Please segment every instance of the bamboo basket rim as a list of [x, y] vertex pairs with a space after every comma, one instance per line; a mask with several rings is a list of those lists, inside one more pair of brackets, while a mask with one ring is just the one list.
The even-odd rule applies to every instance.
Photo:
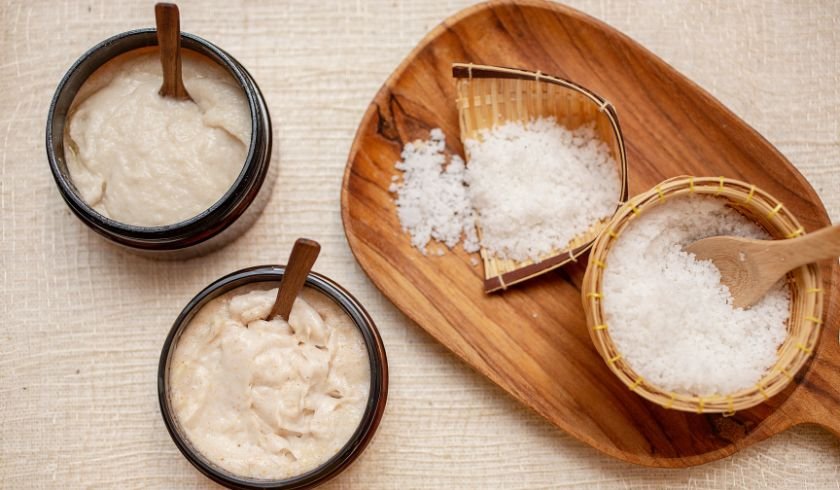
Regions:
[[[723, 177], [704, 177], [682, 176], [666, 180], [651, 189], [632, 198], [620, 208], [607, 225], [608, 232], [602, 233], [594, 243], [582, 285], [581, 292], [589, 334], [596, 348], [608, 367], [628, 388], [644, 398], [665, 408], [700, 413], [721, 413], [729, 415], [762, 403], [786, 388], [809, 359], [818, 342], [823, 311], [822, 275], [818, 264], [809, 264], [796, 269], [787, 275], [791, 290], [791, 306], [786, 338], [778, 348], [776, 362], [753, 387], [728, 394], [703, 396], [674, 393], [660, 389], [637, 374], [623, 358], [610, 337], [608, 326], [604, 319], [601, 287], [604, 269], [608, 266], [606, 259], [611, 247], [631, 221], [648, 209], [659, 206], [670, 198], [694, 194], [722, 197], [729, 201], [729, 205], [755, 221], [760, 212], [766, 222], [758, 221], [775, 238], [791, 238], [805, 233], [804, 228], [782, 203], [754, 185]], [[794, 274], [799, 274], [799, 279], [791, 280]]]
[[[608, 100], [592, 91], [572, 81], [563, 78], [545, 74], [541, 72], [508, 67], [467, 63], [452, 63], [452, 76], [456, 79], [518, 79], [555, 84], [582, 94], [597, 106], [599, 111], [605, 114], [615, 139], [618, 154], [614, 156], [619, 169], [620, 189], [615, 210], [616, 213], [627, 198], [629, 191], [627, 158], [624, 138], [615, 108]], [[513, 285], [523, 282], [570, 263], [578, 262], [578, 258], [590, 250], [597, 237], [612, 216], [606, 219], [592, 224], [592, 228], [579, 236], [593, 234], [592, 238], [577, 246], [564, 248], [535, 262], [532, 261], [513, 270], [484, 279], [484, 292], [489, 293], [504, 290]], [[464, 136], [462, 102], [457, 100], [462, 141]], [[486, 269], [489, 261], [494, 258], [487, 256], [482, 246], [481, 253]]]

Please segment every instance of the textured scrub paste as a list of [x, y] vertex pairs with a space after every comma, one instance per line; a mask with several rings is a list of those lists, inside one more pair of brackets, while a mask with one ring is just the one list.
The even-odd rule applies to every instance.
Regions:
[[101, 67], [86, 80], [76, 96], [69, 112], [64, 144], [67, 166], [72, 180], [82, 199], [100, 213], [117, 221], [138, 226], [156, 226], [173, 224], [200, 214], [220, 199], [233, 184], [244, 165], [251, 137], [250, 109], [243, 89], [227, 71], [209, 58], [188, 50], [182, 50], [182, 70], [184, 83], [193, 101], [180, 101], [158, 95], [163, 76], [157, 48], [144, 48], [118, 56]]
[[212, 300], [197, 313], [178, 340], [170, 363], [169, 394], [174, 414], [193, 446], [210, 461], [236, 475], [256, 478], [281, 479], [299, 475], [315, 468], [333, 456], [347, 443], [362, 419], [368, 398], [370, 383], [369, 360], [364, 339], [350, 317], [331, 299], [307, 287], [295, 302], [288, 323], [279, 318], [265, 321], [274, 302], [277, 289], [262, 290], [244, 286]]

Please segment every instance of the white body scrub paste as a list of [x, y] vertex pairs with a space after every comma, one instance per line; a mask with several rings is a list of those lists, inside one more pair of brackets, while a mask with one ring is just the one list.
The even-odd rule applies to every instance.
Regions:
[[786, 337], [786, 328], [790, 305], [790, 288], [782, 280], [761, 300], [749, 309], [734, 308], [728, 288], [720, 284], [720, 271], [709, 261], [699, 261], [682, 247], [702, 238], [719, 235], [732, 235], [763, 239], [771, 238], [762, 228], [726, 205], [722, 199], [695, 196], [670, 200], [632, 220], [609, 251], [603, 275], [603, 308], [610, 335], [619, 353], [640, 376], [663, 390], [698, 396], [726, 395], [755, 386], [777, 359], [777, 350]]
[[184, 83], [193, 101], [180, 101], [158, 95], [162, 80], [162, 71], [157, 48], [145, 48], [124, 54], [103, 65], [86, 80], [76, 96], [69, 112], [64, 147], [68, 169], [72, 180], [82, 199], [98, 212], [117, 221], [138, 226], [157, 226], [173, 224], [193, 217], [208, 209], [229, 190], [244, 166], [251, 135], [250, 109], [243, 89], [226, 70], [210, 59], [189, 50], [182, 50], [183, 74]]
[[621, 183], [617, 167], [607, 145], [597, 137], [593, 126], [587, 125], [570, 130], [558, 124], [554, 118], [541, 118], [527, 123], [511, 122], [481, 132], [480, 140], [467, 140], [465, 145], [470, 158], [468, 166], [456, 155], [447, 160], [444, 152], [445, 140], [440, 129], [432, 130], [430, 141], [415, 141], [405, 146], [396, 168], [403, 171], [401, 183], [396, 177], [389, 190], [396, 194], [395, 202], [402, 227], [411, 234], [412, 245], [425, 252], [426, 245], [432, 238], [451, 248], [463, 237], [465, 251], [474, 253], [479, 245], [475, 230], [476, 220], [481, 228], [480, 245], [497, 258], [518, 260], [539, 260], [557, 249], [565, 249], [572, 240], [585, 232], [598, 222], [611, 216], [616, 209]]
[[356, 325], [333, 300], [314, 290], [306, 287], [294, 304], [288, 323], [279, 318], [266, 321], [278, 289], [265, 290], [244, 286], [212, 300], [197, 313], [178, 340], [171, 361], [169, 379], [169, 394], [174, 415], [193, 446], [210, 461], [235, 475], [266, 479], [285, 479], [314, 469], [337, 453], [349, 440], [363, 417], [370, 389], [370, 366], [365, 342]]

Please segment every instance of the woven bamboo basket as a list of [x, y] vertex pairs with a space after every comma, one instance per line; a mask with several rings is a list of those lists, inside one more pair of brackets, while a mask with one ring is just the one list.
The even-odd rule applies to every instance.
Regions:
[[[607, 100], [572, 82], [540, 73], [500, 67], [455, 63], [453, 67], [453, 75], [456, 79], [457, 103], [459, 114], [461, 141], [481, 138], [480, 131], [510, 121], [526, 122], [541, 117], [554, 117], [558, 122], [571, 130], [588, 123], [594, 123], [597, 134], [609, 147], [621, 181], [620, 194], [616, 196], [616, 209], [627, 197], [627, 166], [623, 138], [615, 110]], [[589, 230], [576, 237], [563, 250], [555, 250], [536, 261], [516, 261], [497, 258], [482, 248], [481, 253], [485, 272], [484, 290], [489, 293], [529, 279], [576, 260], [582, 254], [588, 250], [607, 222], [608, 218], [593, 224]], [[481, 225], [479, 221], [478, 232], [481, 237]]]
[[602, 307], [602, 279], [604, 268], [609, 266], [607, 257], [612, 246], [630, 222], [650, 209], [666, 203], [672, 197], [693, 194], [713, 196], [727, 200], [729, 205], [762, 226], [776, 239], [791, 238], [803, 234], [804, 230], [794, 216], [778, 201], [753, 185], [721, 177], [704, 178], [690, 177], [680, 177], [664, 181], [653, 189], [632, 198], [622, 206], [607, 225], [607, 229], [594, 243], [582, 285], [582, 298], [590, 336], [600, 354], [612, 372], [631, 390], [643, 397], [666, 408], [699, 413], [720, 413], [729, 414], [758, 405], [782, 391], [805, 364], [812, 353], [818, 340], [823, 309], [823, 293], [820, 269], [816, 263], [798, 268], [788, 274], [787, 280], [791, 290], [791, 306], [786, 339], [778, 349], [778, 358], [776, 363], [755, 386], [735, 393], [700, 396], [671, 393], [654, 386], [637, 374], [623, 358], [612, 341]]

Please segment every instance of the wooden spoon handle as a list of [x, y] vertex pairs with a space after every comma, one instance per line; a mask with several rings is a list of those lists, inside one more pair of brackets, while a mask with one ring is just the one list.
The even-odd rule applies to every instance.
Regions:
[[281, 281], [275, 303], [268, 318], [270, 319], [278, 315], [287, 321], [291, 312], [294, 301], [304, 285], [306, 279], [320, 252], [320, 246], [318, 242], [304, 238], [300, 238], [295, 243], [292, 250]]
[[784, 252], [785, 258], [785, 264], [790, 270], [803, 265], [833, 258], [840, 257], [840, 225], [827, 227], [797, 238], [780, 241], [774, 244], [777, 252]]
[[160, 91], [161, 96], [175, 98], [179, 100], [186, 100], [190, 99], [182, 80], [180, 46], [180, 28], [179, 11], [177, 5], [170, 3], [156, 3], [155, 8], [157, 35], [163, 73], [163, 81]]

